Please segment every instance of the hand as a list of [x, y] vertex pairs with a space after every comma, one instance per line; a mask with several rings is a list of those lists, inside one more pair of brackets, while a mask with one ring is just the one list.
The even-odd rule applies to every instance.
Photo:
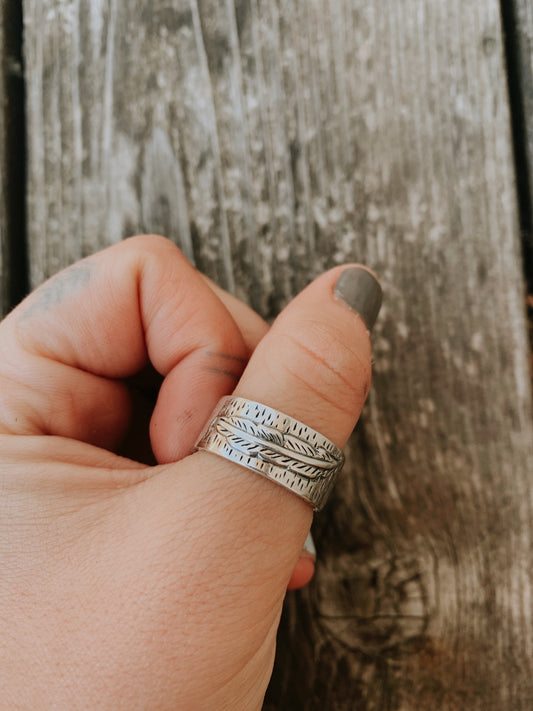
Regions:
[[313, 573], [308, 560], [299, 558], [312, 518], [311, 507], [298, 497], [258, 475], [210, 453], [190, 451], [220, 396], [234, 392], [278, 409], [308, 424], [343, 447], [355, 424], [370, 386], [370, 345], [366, 323], [354, 310], [358, 308], [371, 326], [381, 294], [374, 278], [360, 268], [337, 267], [318, 278], [283, 311], [270, 330], [249, 308], [202, 277], [169, 241], [156, 237], [134, 237], [65, 269], [33, 293], [0, 324], [0, 667], [1, 709], [259, 709], [272, 669], [277, 628], [287, 585], [303, 585]]

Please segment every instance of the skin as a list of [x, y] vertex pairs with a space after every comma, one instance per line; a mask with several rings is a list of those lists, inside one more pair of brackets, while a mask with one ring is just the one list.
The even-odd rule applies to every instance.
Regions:
[[277, 630], [286, 588], [302, 586], [313, 574], [313, 562], [300, 554], [312, 520], [312, 509], [295, 495], [253, 473], [207, 452], [193, 452], [193, 444], [219, 398], [233, 392], [286, 412], [343, 446], [356, 423], [370, 386], [370, 342], [363, 320], [332, 293], [343, 266], [323, 274], [289, 304], [270, 329], [254, 312], [200, 275], [168, 240], [145, 235], [124, 241], [65, 270], [32, 294], [0, 324], [0, 627], [0, 709], [238, 709], [260, 709], [272, 668]]

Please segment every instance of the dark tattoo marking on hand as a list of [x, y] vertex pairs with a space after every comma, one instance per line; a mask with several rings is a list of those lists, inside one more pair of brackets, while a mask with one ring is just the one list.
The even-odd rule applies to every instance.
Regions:
[[230, 353], [223, 353], [219, 351], [207, 351], [207, 354], [210, 359], [209, 364], [206, 369], [207, 371], [216, 375], [225, 375], [238, 381], [240, 378], [245, 367], [248, 362], [248, 359], [233, 355]]
[[230, 354], [214, 351], [208, 351], [207, 356], [211, 359], [206, 371], [219, 375], [229, 376], [237, 381], [239, 380], [248, 361], [244, 358]]
[[243, 373], [236, 373], [230, 370], [215, 367], [211, 367], [207, 369], [207, 371], [219, 375], [223, 375], [228, 376], [235, 379], [235, 380], [239, 380], [242, 374]]
[[95, 264], [88, 259], [64, 269], [47, 281], [32, 294], [27, 308], [23, 312], [20, 318], [24, 320], [44, 313], [59, 305], [84, 288], [90, 281]]
[[223, 360], [227, 360], [236, 362], [240, 364], [247, 365], [248, 359], [220, 352], [208, 351], [207, 355], [211, 357], [215, 357], [219, 358]]

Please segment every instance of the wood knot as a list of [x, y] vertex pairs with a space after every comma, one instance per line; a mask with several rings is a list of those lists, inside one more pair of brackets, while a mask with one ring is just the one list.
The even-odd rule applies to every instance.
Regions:
[[429, 620], [430, 608], [423, 572], [419, 561], [411, 557], [397, 557], [392, 554], [365, 558], [358, 552], [346, 553], [319, 566], [316, 573], [317, 612], [322, 626], [326, 629], [328, 637], [333, 638], [349, 649], [373, 656], [385, 650], [402, 646], [425, 634]]

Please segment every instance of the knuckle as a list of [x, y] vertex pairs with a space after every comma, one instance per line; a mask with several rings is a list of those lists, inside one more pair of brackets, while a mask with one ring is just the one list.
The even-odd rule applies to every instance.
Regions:
[[169, 239], [161, 235], [155, 234], [144, 234], [132, 236], [124, 240], [114, 248], [123, 251], [124, 250], [134, 264], [138, 263], [144, 268], [149, 268], [151, 264], [155, 261], [180, 258], [185, 260], [183, 253], [177, 245]]
[[130, 237], [122, 242], [123, 246], [144, 252], [149, 251], [151, 252], [158, 249], [167, 249], [180, 250], [170, 239], [158, 234], [141, 234]]

